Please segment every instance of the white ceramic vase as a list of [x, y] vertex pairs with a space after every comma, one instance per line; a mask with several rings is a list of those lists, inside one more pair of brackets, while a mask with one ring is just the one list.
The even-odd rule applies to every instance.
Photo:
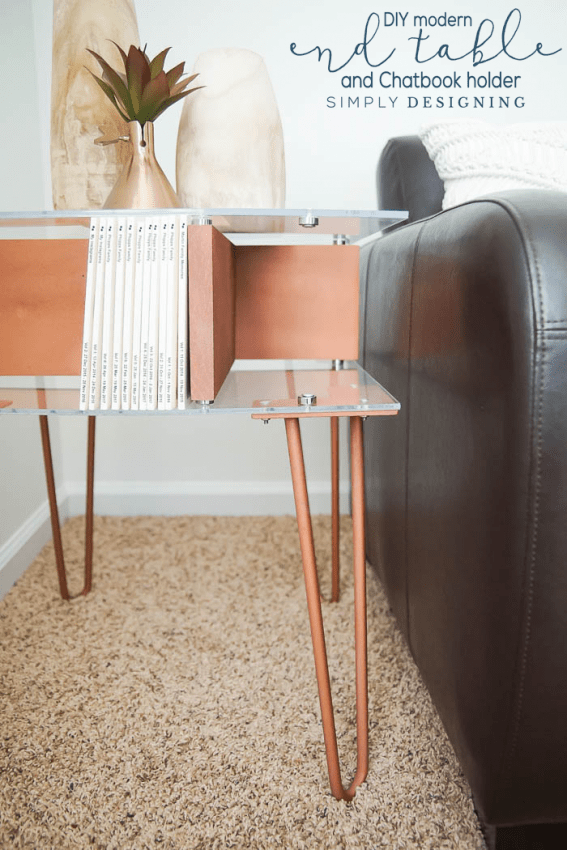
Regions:
[[245, 49], [214, 49], [201, 54], [196, 60], [193, 72], [201, 74], [195, 82], [205, 87], [185, 99], [178, 132], [176, 168], [177, 190], [182, 206], [193, 208], [213, 207], [278, 208], [285, 205], [285, 164], [282, 126], [275, 96], [265, 63], [260, 55]]
[[100, 75], [98, 63], [85, 49], [90, 48], [105, 58], [118, 71], [123, 66], [120, 54], [110, 40], [114, 40], [127, 51], [131, 44], [140, 44], [133, 0], [54, 0], [53, 51], [51, 111], [51, 159], [53, 209], [92, 209], [101, 208], [120, 174], [129, 153], [125, 145], [118, 144], [101, 147], [93, 142], [102, 135], [113, 138], [128, 134], [128, 126], [84, 67]]

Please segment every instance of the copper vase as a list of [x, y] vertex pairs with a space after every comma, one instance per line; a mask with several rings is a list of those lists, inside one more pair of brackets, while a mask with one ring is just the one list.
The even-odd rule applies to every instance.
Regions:
[[104, 205], [104, 209], [122, 209], [179, 208], [181, 205], [175, 192], [155, 158], [154, 145], [154, 128], [152, 122], [147, 122], [143, 125], [136, 121], [128, 123], [129, 133], [130, 156]]

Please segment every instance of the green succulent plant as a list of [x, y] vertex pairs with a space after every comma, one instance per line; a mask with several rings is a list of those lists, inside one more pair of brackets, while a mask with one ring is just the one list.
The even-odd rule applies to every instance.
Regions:
[[143, 126], [147, 121], [152, 122], [170, 106], [203, 86], [197, 86], [190, 89], [186, 88], [199, 74], [194, 74], [183, 80], [184, 61], [166, 72], [164, 66], [166, 56], [171, 48], [167, 48], [150, 60], [144, 49], [131, 45], [127, 54], [116, 42], [112, 42], [119, 51], [123, 61], [125, 72], [121, 73], [115, 70], [96, 52], [87, 48], [88, 52], [97, 60], [103, 72], [102, 79], [88, 70], [122, 117], [127, 122], [137, 121]]

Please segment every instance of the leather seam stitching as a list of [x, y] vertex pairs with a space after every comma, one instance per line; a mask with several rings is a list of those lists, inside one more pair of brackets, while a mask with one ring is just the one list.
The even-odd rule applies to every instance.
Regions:
[[[524, 564], [529, 561], [529, 574], [524, 576], [521, 601], [525, 603], [518, 641], [518, 656], [515, 663], [511, 686], [510, 730], [505, 734], [510, 744], [504, 746], [501, 758], [499, 787], [506, 782], [518, 744], [522, 717], [529, 646], [530, 642], [535, 578], [535, 567], [541, 480], [541, 424], [543, 416], [543, 397], [545, 350], [544, 333], [538, 327], [537, 314], [533, 317], [535, 326], [532, 370], [534, 391], [531, 403], [532, 414], [530, 432], [530, 469], [527, 480], [533, 481], [533, 502], [529, 494], [526, 507], [526, 526], [528, 525], [531, 508], [533, 504], [533, 523], [530, 536], [526, 527], [526, 547]], [[541, 324], [545, 325], [540, 265], [533, 241], [525, 222], [520, 221], [516, 210], [510, 202], [499, 199], [473, 199], [462, 206], [488, 202], [500, 207], [511, 217], [527, 256], [527, 268], [532, 282], [534, 277], [530, 272], [529, 258], [533, 258], [535, 274], [534, 313], [536, 309], [535, 298], [540, 312]], [[537, 349], [538, 338], [543, 341], [540, 360], [538, 364]], [[534, 437], [538, 438], [534, 452]], [[534, 416], [537, 407], [537, 420]]]
[[[535, 446], [533, 474], [534, 485], [533, 498], [533, 522], [531, 534], [529, 558], [529, 569], [524, 590], [524, 599], [526, 607], [523, 627], [522, 650], [519, 663], [518, 686], [509, 751], [506, 759], [504, 775], [509, 774], [513, 758], [518, 746], [524, 703], [525, 685], [531, 636], [537, 547], [539, 522], [541, 483], [541, 456], [542, 452], [541, 437], [543, 414], [543, 391], [546, 355], [545, 334], [538, 332], [536, 324], [536, 339], [533, 368], [535, 380], [539, 370], [539, 379], [537, 379], [537, 397], [532, 401], [534, 413], [537, 405], [537, 417], [532, 419], [531, 437], [530, 442]], [[536, 272], [537, 297], [542, 324], [545, 325], [544, 308], [540, 264], [529, 231], [516, 223], [532, 255]], [[541, 341], [541, 357], [537, 358], [537, 336]], [[527, 511], [527, 520], [532, 507], [528, 500]]]

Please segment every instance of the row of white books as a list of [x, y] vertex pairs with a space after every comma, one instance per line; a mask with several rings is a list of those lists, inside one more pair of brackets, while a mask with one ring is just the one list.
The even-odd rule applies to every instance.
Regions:
[[91, 219], [88, 252], [80, 392], [80, 409], [147, 410], [185, 408], [189, 391], [187, 363], [188, 342], [187, 283], [187, 220], [185, 216], [169, 214], [161, 216], [95, 217]]

